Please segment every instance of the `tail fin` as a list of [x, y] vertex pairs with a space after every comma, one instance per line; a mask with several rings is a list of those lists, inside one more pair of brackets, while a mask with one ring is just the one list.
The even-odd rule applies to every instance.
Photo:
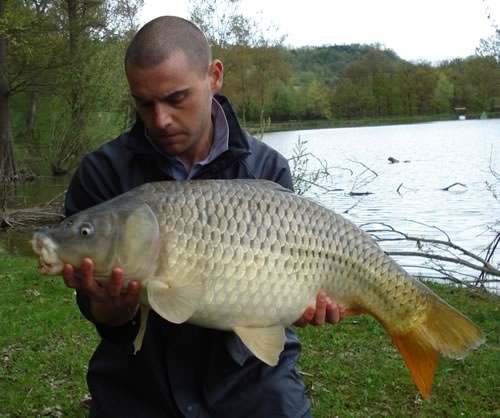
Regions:
[[395, 335], [390, 333], [404, 360], [423, 398], [426, 399], [430, 397], [434, 375], [439, 353], [445, 356], [458, 359], [464, 358], [468, 351], [481, 345], [485, 340], [483, 333], [474, 323], [435, 295], [431, 295], [430, 306], [424, 320], [404, 335]]

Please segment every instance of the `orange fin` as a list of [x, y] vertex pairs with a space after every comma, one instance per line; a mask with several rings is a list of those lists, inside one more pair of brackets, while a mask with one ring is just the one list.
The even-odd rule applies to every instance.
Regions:
[[428, 309], [423, 320], [403, 335], [399, 335], [390, 332], [390, 328], [386, 327], [399, 350], [417, 386], [424, 399], [428, 399], [430, 395], [436, 366], [438, 359], [438, 354], [457, 359], [463, 358], [469, 350], [477, 347], [485, 341], [485, 337], [479, 328], [470, 320], [437, 296], [431, 292]]
[[435, 371], [438, 359], [438, 352], [419, 338], [418, 333], [411, 332], [403, 336], [391, 335], [394, 342], [398, 348], [423, 398], [428, 399], [430, 398]]
[[458, 359], [463, 359], [469, 350], [476, 348], [485, 342], [485, 337], [480, 328], [476, 325], [468, 318], [442, 300], [436, 295], [432, 295], [429, 308], [427, 312], [425, 320], [416, 328], [422, 335], [438, 352], [447, 357]]

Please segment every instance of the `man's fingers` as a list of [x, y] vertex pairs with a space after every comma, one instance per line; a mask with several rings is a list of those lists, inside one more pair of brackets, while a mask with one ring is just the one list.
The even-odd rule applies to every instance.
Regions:
[[128, 286], [124, 295], [124, 302], [129, 305], [136, 305], [138, 302], [140, 292], [140, 288], [141, 286], [139, 282], [134, 280], [129, 282]]
[[113, 268], [110, 280], [104, 285], [99, 284], [95, 279], [94, 274], [94, 262], [89, 258], [84, 258], [81, 263], [78, 278], [75, 274], [75, 267], [69, 264], [64, 265], [63, 270], [63, 278], [66, 285], [70, 288], [77, 289], [89, 296], [95, 302], [94, 307], [99, 306], [105, 306], [128, 311], [131, 319], [137, 311], [141, 285], [140, 282], [131, 280], [125, 290], [123, 287], [124, 279], [124, 272], [120, 267]]
[[326, 313], [327, 306], [328, 302], [327, 298], [324, 292], [320, 292], [317, 297], [316, 304], [316, 308], [314, 317], [312, 321], [313, 324], [318, 325], [322, 325], [325, 323]]
[[339, 305], [338, 305], [333, 301], [331, 299], [327, 298], [326, 320], [325, 321], [330, 323], [335, 324], [339, 322], [341, 318], [341, 311]]
[[111, 279], [107, 286], [107, 290], [108, 294], [112, 297], [118, 297], [121, 293], [123, 285], [123, 270], [120, 268], [115, 268], [112, 270], [112, 274]]
[[65, 283], [67, 287], [74, 289], [75, 289], [80, 287], [80, 282], [74, 275], [74, 268], [73, 266], [69, 264], [65, 264], [63, 268], [63, 278]]
[[346, 310], [327, 295], [324, 291], [320, 291], [317, 296], [315, 306], [309, 306], [301, 317], [293, 324], [296, 326], [303, 327], [309, 324], [314, 325], [323, 325], [326, 323], [337, 324], [346, 314]]
[[91, 297], [102, 299], [107, 296], [107, 290], [98, 283], [95, 279], [93, 274], [94, 264], [91, 258], [83, 258], [80, 268], [81, 272], [81, 285], [80, 289]]

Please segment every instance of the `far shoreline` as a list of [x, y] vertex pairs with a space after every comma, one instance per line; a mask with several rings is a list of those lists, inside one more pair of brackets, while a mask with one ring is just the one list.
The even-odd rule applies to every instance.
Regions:
[[[458, 121], [459, 119], [457, 115], [446, 114], [448, 115], [437, 115], [421, 116], [423, 115], [409, 116], [379, 117], [371, 117], [356, 119], [311, 120], [277, 122], [267, 121], [263, 127], [257, 122], [247, 122], [243, 127], [252, 134], [257, 135], [261, 135], [269, 133], [302, 130], [324, 129], [335, 128], [360, 127], [366, 127], [423, 123], [445, 121]], [[465, 120], [481, 120], [481, 114], [467, 114]], [[496, 119], [500, 118], [500, 112], [493, 112], [487, 115], [487, 119]]]

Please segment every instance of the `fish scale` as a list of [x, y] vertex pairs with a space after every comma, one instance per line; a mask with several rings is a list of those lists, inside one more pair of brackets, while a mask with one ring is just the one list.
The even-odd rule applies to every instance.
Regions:
[[[310, 200], [295, 195], [275, 183], [255, 180], [208, 180], [196, 181], [148, 183], [102, 204], [77, 214], [66, 220], [58, 227], [34, 235], [33, 248], [40, 257], [41, 272], [60, 275], [64, 262], [79, 266], [84, 256], [93, 257], [98, 280], [106, 281], [115, 265], [123, 268], [126, 281], [134, 279], [142, 283], [141, 304], [141, 327], [134, 343], [136, 350], [140, 349], [147, 322], [147, 313], [151, 308], [166, 320], [175, 323], [189, 322], [196, 325], [235, 332], [254, 355], [271, 366], [277, 364], [285, 342], [284, 328], [298, 319], [309, 305], [314, 303], [319, 290], [324, 290], [351, 314], [370, 314], [380, 321], [400, 351], [422, 395], [427, 398], [430, 394], [438, 353], [459, 359], [485, 340], [477, 326], [404, 271], [397, 263], [385, 254], [371, 237], [342, 216]], [[83, 227], [93, 233], [83, 236], [79, 233]], [[115, 259], [102, 254], [116, 254]]]

